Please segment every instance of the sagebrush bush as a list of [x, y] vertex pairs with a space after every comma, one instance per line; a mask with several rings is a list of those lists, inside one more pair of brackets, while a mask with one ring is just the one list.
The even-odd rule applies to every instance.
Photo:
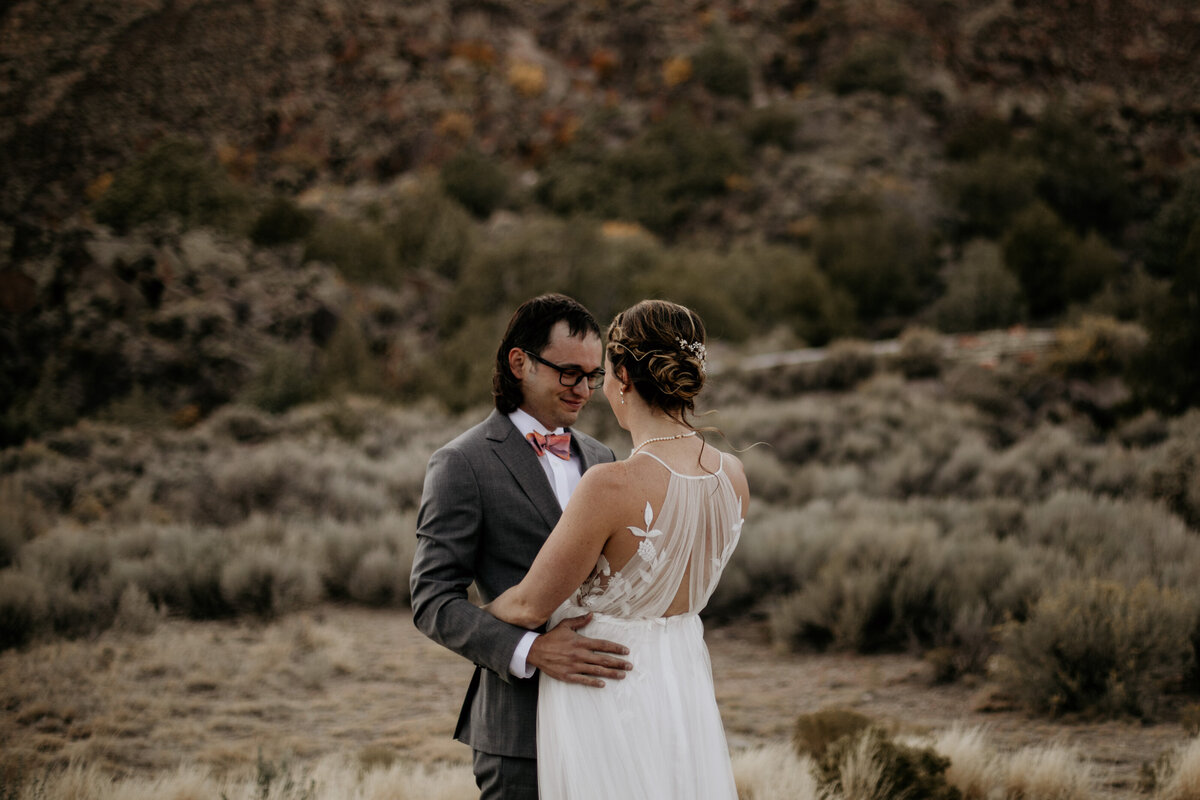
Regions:
[[46, 629], [47, 602], [42, 580], [38, 577], [16, 569], [2, 569], [0, 573], [0, 651], [26, 644]]
[[1178, 590], [1162, 589], [1144, 581], [1131, 589], [1119, 583], [1094, 579], [1083, 581], [1068, 581], [1044, 594], [1025, 623], [1010, 625], [1003, 635], [997, 678], [1011, 695], [1033, 710], [1049, 713], [1082, 712], [1095, 714], [1152, 717], [1160, 710], [1165, 692], [1180, 686], [1194, 659], [1190, 637], [1196, 625], [1196, 606], [1187, 602]]
[[960, 215], [959, 232], [962, 237], [997, 237], [1007, 229], [1015, 215], [1034, 203], [1037, 198], [1036, 185], [1046, 167], [1037, 159], [999, 150], [987, 150], [971, 161], [952, 165], [943, 182], [943, 191]]
[[314, 400], [317, 395], [317, 387], [312, 375], [311, 358], [298, 348], [279, 347], [260, 360], [255, 373], [245, 385], [242, 392], [245, 402], [271, 413], [279, 413], [300, 404]]
[[250, 614], [265, 618], [272, 618], [310, 606], [322, 599], [322, 595], [317, 566], [280, 549], [272, 548], [250, 548], [235, 555], [232, 561], [221, 568], [220, 587], [222, 599], [237, 613]]
[[1090, 230], [1109, 232], [1118, 235], [1129, 220], [1134, 206], [1121, 159], [1092, 128], [1084, 119], [1063, 111], [1059, 104], [1052, 104], [1047, 112], [1038, 120], [1028, 144], [1029, 148], [1046, 166], [1037, 184], [1039, 195], [1080, 233]]
[[474, 247], [476, 233], [474, 224], [468, 212], [439, 187], [430, 183], [422, 183], [410, 189], [403, 189], [397, 198], [395, 211], [385, 223], [384, 230], [388, 238], [394, 245], [399, 266], [403, 269], [423, 269], [448, 278], [455, 278]]
[[1049, 206], [1041, 202], [1036, 202], [1015, 214], [1003, 238], [1004, 263], [1020, 280], [1031, 314], [1037, 319], [1062, 311], [1069, 300], [1066, 278], [1079, 256], [1080, 239]]

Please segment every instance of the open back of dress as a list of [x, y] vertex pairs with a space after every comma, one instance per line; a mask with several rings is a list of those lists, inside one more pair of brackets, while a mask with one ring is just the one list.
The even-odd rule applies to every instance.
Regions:
[[710, 662], [698, 613], [709, 600], [739, 538], [742, 525], [742, 504], [722, 465], [715, 473], [695, 476], [678, 474], [654, 455], [645, 452], [671, 473], [658, 513], [649, 503], [641, 521], [628, 527], [638, 541], [636, 553], [618, 567], [602, 557], [586, 583], [553, 615], [551, 622], [593, 611], [593, 619], [580, 633], [628, 645], [633, 668], [625, 678], [597, 688], [540, 678], [537, 736], [540, 800], [737, 800], [726, 740], [714, 693]]
[[676, 472], [652, 453], [642, 453], [657, 461], [670, 473], [666, 494], [656, 514], [652, 504], [647, 502], [641, 526], [629, 525], [630, 533], [641, 539], [636, 554], [626, 563], [615, 569], [602, 555], [594, 571], [568, 603], [594, 612], [632, 619], [663, 617], [669, 613], [699, 613], [707, 603], [738, 541], [742, 525], [741, 501], [724, 470], [724, 459], [715, 474], [685, 475]]

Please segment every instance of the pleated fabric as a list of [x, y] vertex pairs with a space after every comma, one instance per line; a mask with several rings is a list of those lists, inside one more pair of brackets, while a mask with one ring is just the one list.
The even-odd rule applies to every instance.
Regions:
[[[657, 514], [648, 506], [643, 525], [629, 527], [642, 541], [637, 555], [615, 570], [603, 558], [581, 590], [554, 613], [550, 624], [591, 611], [595, 615], [583, 634], [628, 645], [633, 668], [626, 678], [597, 689], [553, 680], [540, 680], [537, 733], [540, 800], [737, 800], [726, 738], [715, 699], [710, 660], [698, 614], [711, 595], [741, 533], [741, 504], [722, 468], [712, 475], [690, 476], [671, 472], [666, 495]], [[684, 591], [690, 601], [685, 614], [661, 616]]]

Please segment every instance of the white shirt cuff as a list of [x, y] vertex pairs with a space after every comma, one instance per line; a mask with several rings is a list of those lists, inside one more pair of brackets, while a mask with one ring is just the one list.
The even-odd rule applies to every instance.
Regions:
[[536, 671], [536, 667], [529, 667], [526, 661], [534, 640], [540, 635], [533, 631], [528, 631], [519, 642], [510, 661], [510, 671], [513, 676], [519, 678], [531, 678]]

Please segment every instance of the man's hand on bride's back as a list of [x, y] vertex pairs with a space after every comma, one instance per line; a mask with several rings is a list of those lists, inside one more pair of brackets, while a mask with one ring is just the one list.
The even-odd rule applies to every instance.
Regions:
[[622, 680], [633, 665], [618, 656], [628, 655], [628, 649], [622, 645], [606, 640], [589, 638], [577, 632], [591, 621], [591, 613], [583, 616], [564, 620], [550, 630], [536, 638], [527, 657], [527, 663], [535, 667], [548, 676], [558, 680], [598, 687], [604, 686], [603, 678]]

